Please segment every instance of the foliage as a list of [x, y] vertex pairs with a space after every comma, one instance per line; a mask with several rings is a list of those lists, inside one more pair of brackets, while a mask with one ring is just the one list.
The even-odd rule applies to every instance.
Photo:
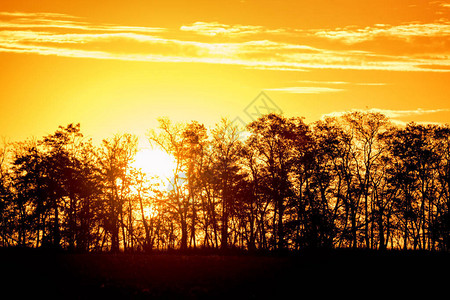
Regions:
[[339, 117], [328, 118], [308, 125], [300, 118], [288, 118], [275, 114], [264, 115], [243, 129], [235, 126], [224, 118], [211, 129], [197, 122], [175, 124], [167, 119], [159, 119], [159, 129], [150, 131], [148, 137], [151, 144], [162, 149], [174, 157], [176, 163], [170, 188], [164, 188], [132, 165], [138, 146], [137, 136], [121, 133], [105, 140], [98, 147], [84, 137], [79, 124], [70, 124], [39, 140], [29, 140], [14, 144], [4, 142], [0, 152], [0, 246], [48, 247], [82, 251], [121, 251], [204, 248], [271, 250], [344, 247], [378, 249], [407, 249], [448, 250], [450, 246], [450, 127], [410, 123], [404, 127], [394, 127], [385, 116], [377, 113], [352, 112]]

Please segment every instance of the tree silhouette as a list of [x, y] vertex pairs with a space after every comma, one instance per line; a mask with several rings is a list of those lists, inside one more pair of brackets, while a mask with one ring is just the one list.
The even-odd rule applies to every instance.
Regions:
[[238, 164], [239, 154], [241, 147], [238, 128], [234, 126], [226, 119], [222, 119], [222, 121], [216, 125], [212, 132], [211, 159], [210, 171], [212, 175], [211, 179], [220, 205], [221, 221], [221, 248], [225, 250], [228, 246], [229, 234], [229, 220], [235, 210], [239, 186], [239, 182], [242, 176], [238, 175], [240, 166]]
[[176, 219], [178, 220], [181, 233], [180, 249], [185, 250], [188, 246], [188, 217], [190, 206], [189, 202], [190, 198], [189, 191], [183, 183], [187, 178], [180, 178], [179, 175], [187, 173], [187, 159], [188, 157], [186, 151], [190, 149], [184, 145], [187, 141], [186, 140], [192, 137], [188, 134], [184, 134], [184, 127], [180, 124], [173, 124], [167, 119], [159, 119], [159, 133], [152, 131], [149, 134], [149, 139], [152, 144], [153, 142], [175, 158], [176, 164], [173, 175], [173, 189], [168, 193], [167, 203], [170, 207]]
[[[124, 207], [126, 200], [127, 193], [129, 192], [129, 184], [131, 180], [127, 172], [137, 150], [137, 137], [129, 134], [117, 135], [108, 140], [103, 140], [103, 145], [100, 158], [101, 169], [105, 184], [107, 209], [105, 222], [107, 231], [111, 234], [111, 251], [115, 252], [119, 251], [119, 230], [122, 229], [122, 237], [125, 239], [126, 233], [125, 228]], [[124, 245], [126, 247], [125, 240]]]
[[36, 246], [40, 246], [41, 238], [41, 232], [44, 239], [46, 238], [47, 208], [47, 191], [45, 171], [42, 155], [37, 148], [38, 147], [35, 141], [28, 141], [16, 145], [14, 151], [12, 165], [10, 174], [12, 195], [10, 199], [11, 211], [15, 218], [14, 220], [15, 234], [10, 237], [16, 240], [18, 246], [25, 246], [32, 242], [33, 237], [27, 237], [27, 231], [35, 233]]
[[119, 134], [106, 139], [98, 146], [84, 137], [79, 124], [69, 124], [40, 139], [2, 145], [0, 153], [0, 246], [43, 247], [76, 251], [128, 251], [178, 248], [184, 250], [201, 247], [222, 249], [275, 250], [298, 250], [308, 248], [343, 248], [449, 250], [450, 244], [450, 131], [449, 126], [409, 124], [404, 127], [392, 125], [386, 117], [377, 113], [350, 112], [339, 117], [326, 118], [311, 124], [305, 124], [301, 118], [288, 118], [275, 114], [262, 116], [242, 130], [224, 118], [210, 129], [196, 121], [176, 124], [167, 119], [159, 119], [159, 128], [149, 132], [149, 141], [174, 157], [176, 165], [168, 188], [156, 185], [148, 175], [133, 168], [131, 164], [137, 151], [137, 137], [130, 134]]
[[182, 145], [184, 148], [183, 152], [185, 156], [184, 158], [186, 182], [187, 187], [188, 201], [190, 204], [190, 215], [191, 217], [189, 245], [193, 245], [193, 248], [196, 248], [196, 238], [197, 216], [197, 212], [199, 204], [199, 194], [201, 190], [201, 182], [200, 178], [203, 171], [204, 163], [204, 151], [205, 151], [207, 135], [205, 126], [194, 121], [185, 125], [182, 133], [183, 141]]
[[438, 162], [437, 171], [438, 190], [436, 209], [436, 214], [430, 228], [433, 240], [437, 243], [440, 249], [446, 250], [450, 250], [450, 128], [447, 126], [435, 129], [435, 138], [437, 144], [435, 148], [439, 158]]
[[1, 225], [0, 232], [1, 245], [4, 247], [9, 245], [9, 240], [10, 230], [5, 226], [9, 221], [9, 217], [10, 215], [8, 207], [11, 202], [9, 198], [10, 198], [9, 184], [8, 179], [8, 170], [6, 164], [8, 153], [8, 145], [5, 140], [3, 140], [0, 149], [0, 227]]
[[301, 119], [287, 119], [275, 114], [270, 114], [260, 118], [247, 126], [252, 134], [249, 138], [249, 146], [255, 148], [259, 157], [263, 163], [261, 167], [264, 169], [265, 177], [265, 182], [269, 188], [273, 211], [273, 245], [279, 249], [284, 249], [286, 245], [284, 223], [284, 215], [287, 203], [293, 196], [291, 182], [289, 178], [293, 163], [292, 149], [303, 143], [302, 138], [306, 129]]

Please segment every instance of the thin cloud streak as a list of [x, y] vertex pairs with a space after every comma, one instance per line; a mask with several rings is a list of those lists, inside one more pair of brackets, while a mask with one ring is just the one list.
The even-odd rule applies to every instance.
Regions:
[[27, 12], [0, 12], [0, 16], [15, 17], [29, 17], [34, 18], [38, 17], [59, 18], [75, 19], [79, 19], [80, 17], [65, 14], [59, 13], [39, 12], [25, 13]]
[[123, 26], [108, 24], [99, 24], [95, 25], [81, 20], [83, 18], [66, 14], [52, 13], [34, 13], [12, 12], [0, 12], [0, 17], [5, 17], [8, 19], [0, 21], [0, 29], [3, 28], [11, 29], [18, 28], [18, 29], [23, 28], [31, 29], [40, 28], [53, 28], [77, 30], [87, 31], [126, 32], [134, 32], [153, 33], [166, 31], [166, 29], [158, 27]]
[[[189, 62], [234, 65], [259, 69], [285, 71], [304, 71], [310, 69], [378, 70], [403, 71], [449, 72], [450, 61], [446, 55], [426, 57], [419, 57], [382, 55], [366, 51], [321, 49], [310, 45], [268, 40], [270, 33], [283, 32], [283, 30], [271, 30], [261, 26], [239, 25], [227, 25], [216, 23], [197, 22], [191, 25], [187, 25], [176, 31], [178, 38], [170, 38], [165, 35], [172, 32], [166, 28], [142, 27], [96, 24], [80, 21], [79, 18], [62, 14], [44, 13], [6, 13], [0, 15], [7, 19], [0, 22], [0, 52], [30, 53], [84, 58], [126, 60], [148, 62]], [[266, 39], [235, 42], [206, 42], [193, 39], [191, 35], [183, 36], [184, 32], [192, 31], [208, 36], [224, 34], [245, 36], [258, 33], [265, 34]], [[298, 93], [307, 90], [291, 89]], [[368, 83], [360, 85], [381, 85]], [[59, 30], [64, 28], [66, 32]]]
[[296, 94], [317, 94], [333, 92], [340, 92], [345, 91], [344, 89], [340, 89], [324, 87], [285, 87], [281, 88], [269, 88], [265, 90], [287, 93]]
[[352, 28], [337, 30], [319, 30], [315, 32], [315, 36], [328, 39], [340, 41], [347, 44], [354, 44], [363, 42], [377, 38], [384, 38], [389, 37], [409, 41], [413, 38], [424, 37], [450, 37], [450, 22], [443, 22], [441, 23], [411, 24], [400, 25], [394, 26], [386, 24], [377, 24], [371, 27], [359, 28], [356, 29]]
[[[371, 108], [369, 109], [353, 109], [349, 111], [343, 111], [333, 112], [326, 114], [322, 115], [321, 120], [325, 119], [328, 117], [340, 117], [350, 112], [362, 112], [379, 113], [385, 115], [385, 116], [394, 120], [397, 118], [402, 118], [414, 116], [419, 116], [438, 113], [450, 111], [450, 109], [446, 108], [434, 109], [425, 109], [419, 108], [412, 110], [395, 110], [389, 109]], [[399, 122], [404, 122], [402, 121], [396, 120]]]
[[194, 32], [200, 35], [212, 36], [221, 35], [238, 36], [254, 34], [261, 33], [264, 27], [260, 26], [252, 26], [234, 25], [230, 25], [220, 24], [216, 22], [209, 23], [205, 22], [196, 22], [190, 25], [184, 25], [180, 27], [180, 31], [187, 31]]
[[235, 25], [221, 24], [217, 22], [196, 22], [190, 25], [184, 25], [180, 27], [180, 31], [186, 31], [193, 32], [199, 35], [212, 36], [221, 36], [238, 37], [259, 34], [283, 34], [288, 32], [284, 29], [267, 29], [263, 26], [247, 25], [241, 25], [239, 24]]
[[380, 109], [374, 108], [369, 111], [381, 113], [391, 118], [398, 118], [403, 117], [416, 116], [430, 114], [450, 111], [450, 109], [433, 109], [425, 110], [421, 108], [419, 108], [415, 110], [394, 110]]
[[300, 80], [296, 82], [309, 84], [324, 85], [350, 85], [369, 86], [383, 86], [387, 84], [385, 83], [363, 83], [357, 83], [341, 81], [322, 81], [304, 80]]

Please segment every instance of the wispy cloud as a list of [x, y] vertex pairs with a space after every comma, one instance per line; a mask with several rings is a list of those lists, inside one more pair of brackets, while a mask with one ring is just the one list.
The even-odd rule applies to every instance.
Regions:
[[431, 109], [425, 110], [421, 108], [418, 108], [414, 110], [395, 110], [381, 109], [374, 108], [369, 111], [381, 113], [385, 115], [390, 118], [400, 118], [404, 117], [415, 116], [431, 114], [450, 111], [450, 109]]
[[344, 91], [344, 89], [340, 89], [325, 87], [284, 87], [280, 88], [269, 88], [265, 90], [287, 93], [298, 94], [316, 94], [334, 92], [339, 92]]
[[[309, 86], [296, 86], [286, 87], [272, 88], [268, 88], [265, 90], [285, 93], [298, 94], [317, 94], [328, 93], [341, 92], [346, 91], [349, 87], [354, 86], [382, 86], [386, 83], [380, 83], [372, 82], [374, 83], [357, 82], [335, 81], [327, 81], [305, 80], [300, 80], [296, 82], [303, 84], [307, 84]], [[337, 85], [340, 88], [336, 88]]]
[[[392, 123], [403, 126], [407, 124], [408, 122], [400, 119], [410, 117], [427, 115], [432, 114], [446, 112], [450, 112], [450, 109], [445, 108], [439, 109], [430, 109], [424, 110], [426, 109], [419, 108], [412, 110], [394, 110], [386, 109], [372, 108], [370, 109], [353, 109], [349, 111], [343, 111], [327, 113], [322, 115], [321, 118], [322, 120], [328, 117], [340, 117], [350, 112], [356, 112], [354, 111], [363, 112], [380, 113], [384, 115], [390, 119]], [[440, 124], [442, 123], [430, 122], [426, 122], [422, 121], [416, 123], [421, 124]]]
[[[272, 40], [273, 34], [282, 33], [286, 35], [297, 30], [277, 29], [268, 29], [262, 26], [246, 25], [229, 25], [214, 23], [198, 22], [175, 29], [152, 27], [127, 26], [111, 24], [94, 24], [77, 17], [61, 14], [43, 13], [2, 12], [0, 16], [0, 52], [30, 53], [71, 57], [150, 62], [192, 62], [214, 64], [236, 65], [248, 68], [283, 71], [301, 71], [315, 69], [375, 70], [445, 72], [450, 71], [450, 59], [446, 53], [425, 54], [418, 56], [402, 56], [379, 54], [375, 52], [355, 50], [338, 50], [319, 48], [306, 43], [295, 43], [284, 35]], [[290, 93], [303, 93], [341, 91], [335, 88], [325, 89], [307, 89], [303, 87], [291, 87]], [[359, 85], [380, 85], [377, 83], [362, 83]], [[241, 39], [228, 39], [237, 36]], [[227, 38], [219, 38], [222, 34]]]
[[0, 12], [0, 29], [4, 28], [9, 29], [50, 29], [54, 28], [74, 30], [91, 31], [118, 32], [135, 32], [152, 33], [165, 31], [165, 29], [157, 27], [123, 26], [108, 24], [92, 24], [88, 22], [82, 21], [82, 18], [65, 14], [53, 13], [47, 13], [43, 12], [39, 13], [7, 12]]
[[359, 43], [378, 38], [386, 38], [386, 37], [410, 41], [414, 38], [426, 37], [430, 38], [431, 37], [440, 38], [444, 37], [446, 38], [450, 37], [450, 22], [446, 21], [438, 23], [416, 23], [400, 25], [395, 26], [386, 24], [379, 24], [362, 28], [358, 28], [348, 27], [343, 29], [329, 30], [319, 30], [314, 33], [318, 37], [341, 41], [347, 44], [352, 44]]
[[370, 86], [382, 86], [386, 85], [386, 83], [374, 82], [369, 83], [369, 82], [355, 82], [335, 81], [322, 81], [304, 80], [300, 80], [297, 82], [302, 83], [318, 85], [351, 85]]
[[248, 25], [235, 25], [221, 24], [217, 22], [196, 22], [190, 25], [184, 25], [180, 27], [180, 30], [193, 32], [200, 35], [213, 36], [227, 36], [234, 37], [251, 35], [264, 33], [265, 34], [275, 34], [284, 33], [286, 29], [268, 29], [262, 26]]
[[445, 8], [450, 8], [450, 3], [448, 1], [442, 0], [434, 0], [436, 1], [431, 1], [429, 4], [440, 7]]
[[35, 12], [31, 13], [23, 12], [0, 12], [0, 16], [15, 17], [29, 17], [33, 18], [38, 17], [59, 18], [72, 19], [76, 19], [81, 18], [75, 16], [64, 14], [59, 13], [41, 12]]
[[309, 84], [330, 85], [345, 85], [350, 84], [350, 82], [338, 81], [323, 81], [305, 80], [300, 80], [296, 82]]

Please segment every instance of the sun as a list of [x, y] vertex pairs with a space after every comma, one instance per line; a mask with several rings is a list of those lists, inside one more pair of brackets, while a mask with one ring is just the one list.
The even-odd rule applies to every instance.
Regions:
[[169, 178], [173, 176], [173, 172], [176, 166], [175, 159], [170, 155], [164, 151], [159, 149], [153, 149], [145, 148], [138, 151], [136, 155], [133, 163], [133, 167], [140, 169], [148, 176], [156, 176], [162, 179]]

